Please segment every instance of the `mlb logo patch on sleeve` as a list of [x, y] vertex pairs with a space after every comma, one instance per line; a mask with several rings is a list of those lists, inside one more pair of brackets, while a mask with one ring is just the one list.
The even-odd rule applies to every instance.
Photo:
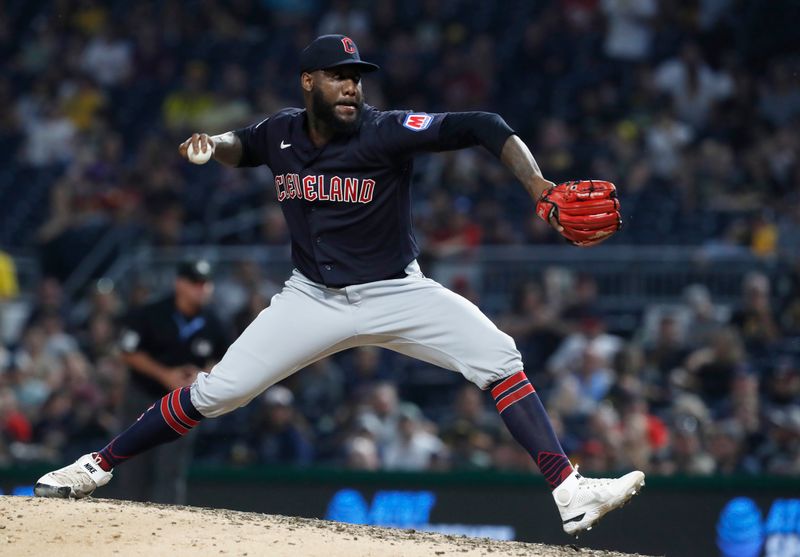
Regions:
[[410, 113], [404, 119], [403, 126], [414, 131], [421, 131], [427, 129], [430, 125], [433, 119], [431, 115], [423, 113]]

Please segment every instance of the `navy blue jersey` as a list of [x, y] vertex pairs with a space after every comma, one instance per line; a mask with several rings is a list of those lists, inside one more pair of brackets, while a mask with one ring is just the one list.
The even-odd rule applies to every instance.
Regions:
[[412, 228], [410, 190], [413, 155], [418, 152], [442, 150], [477, 144], [475, 138], [465, 137], [455, 141], [441, 138], [440, 131], [447, 114], [429, 114], [404, 111], [380, 111], [365, 104], [360, 129], [351, 136], [334, 138], [320, 149], [313, 144], [306, 130], [306, 110], [293, 108], [285, 109], [261, 122], [235, 132], [242, 142], [243, 154], [239, 166], [267, 165], [272, 170], [277, 195], [290, 231], [293, 262], [301, 272], [313, 281], [335, 287], [374, 281], [400, 276], [403, 270], [420, 253]]

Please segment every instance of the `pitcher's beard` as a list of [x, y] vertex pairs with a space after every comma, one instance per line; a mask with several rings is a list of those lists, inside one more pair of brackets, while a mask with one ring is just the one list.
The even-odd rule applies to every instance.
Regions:
[[345, 121], [338, 117], [335, 112], [336, 105], [327, 103], [323, 98], [321, 91], [318, 89], [312, 92], [312, 108], [314, 116], [325, 125], [331, 129], [335, 135], [344, 136], [348, 136], [354, 134], [359, 128], [361, 123], [363, 111], [363, 100], [356, 104], [357, 112], [356, 117], [351, 121]]

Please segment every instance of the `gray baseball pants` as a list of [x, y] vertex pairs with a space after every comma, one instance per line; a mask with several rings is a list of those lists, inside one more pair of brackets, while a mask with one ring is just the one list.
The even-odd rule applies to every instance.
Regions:
[[206, 417], [216, 417], [243, 406], [272, 385], [316, 361], [346, 349], [367, 345], [386, 348], [459, 373], [483, 389], [498, 381], [523, 369], [521, 358], [512, 338], [502, 332], [475, 305], [422, 274], [415, 260], [406, 267], [407, 277], [360, 284], [337, 289], [314, 283], [296, 269], [281, 290], [230, 347], [220, 362], [208, 373], [200, 373], [191, 389], [191, 400], [197, 410]]

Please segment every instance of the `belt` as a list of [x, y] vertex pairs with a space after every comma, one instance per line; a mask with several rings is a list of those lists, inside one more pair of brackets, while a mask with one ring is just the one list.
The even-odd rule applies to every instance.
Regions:
[[380, 280], [385, 280], [400, 279], [405, 278], [408, 276], [404, 269], [402, 271], [395, 274], [391, 276]]
[[[390, 280], [406, 278], [409, 275], [403, 270], [399, 272], [387, 277], [376, 279], [376, 281], [386, 280]], [[362, 283], [348, 283], [346, 284], [326, 284], [325, 286], [329, 288], [339, 289], [354, 285], [355, 284], [364, 284]], [[367, 282], [372, 282], [371, 280]]]

